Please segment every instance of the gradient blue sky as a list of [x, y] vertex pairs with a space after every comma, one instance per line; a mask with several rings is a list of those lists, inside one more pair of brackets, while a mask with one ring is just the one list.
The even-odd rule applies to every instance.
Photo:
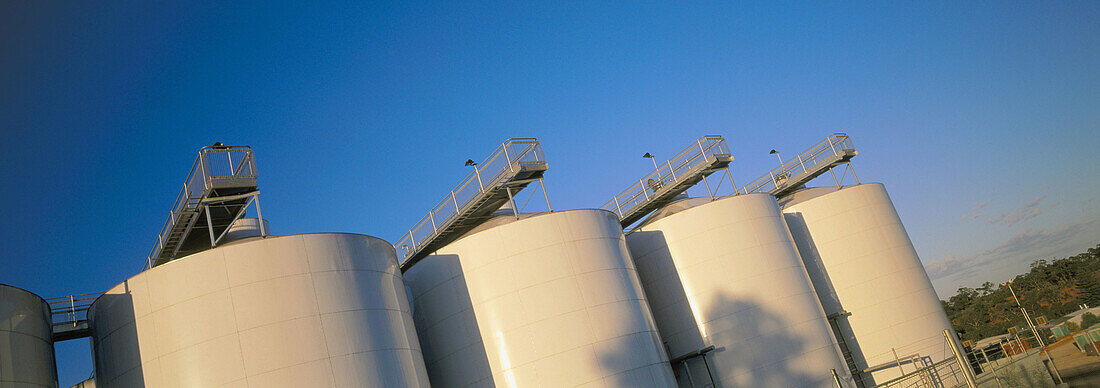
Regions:
[[[1100, 242], [1100, 173], [1100, 2], [978, 2], [695, 4], [580, 3], [547, 5], [496, 3], [211, 4], [147, 2], [7, 2], [0, 3], [0, 129], [4, 214], [0, 219], [0, 281], [49, 297], [105, 290], [138, 272], [199, 147], [216, 142], [253, 145], [258, 154], [264, 212], [277, 234], [329, 231], [357, 232], [394, 240], [467, 173], [462, 161], [483, 157], [506, 137], [539, 137], [552, 167], [545, 180], [555, 209], [596, 207], [647, 169], [644, 151], [665, 157], [703, 133], [725, 135], [735, 154], [734, 177], [744, 183], [774, 166], [769, 148], [791, 155], [835, 131], [850, 133], [860, 153], [853, 163], [862, 181], [884, 181], [942, 296], [959, 286], [1006, 279], [1035, 259], [1067, 256]], [[80, 339], [57, 345], [63, 387], [91, 374], [89, 343]]]

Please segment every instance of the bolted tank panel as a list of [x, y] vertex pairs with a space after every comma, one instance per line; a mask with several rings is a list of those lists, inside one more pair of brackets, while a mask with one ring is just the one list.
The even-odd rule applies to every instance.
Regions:
[[837, 189], [833, 188], [816, 188], [797, 193], [784, 205], [783, 212], [826, 312], [837, 315], [835, 323], [866, 381], [879, 383], [900, 376], [898, 362], [909, 372], [953, 356], [946, 342], [942, 330], [953, 330], [913, 246], [883, 185], [871, 183]]
[[98, 387], [243, 385], [271, 387], [338, 387], [393, 386], [428, 387], [428, 380], [393, 247], [383, 240], [363, 235], [320, 233], [240, 241], [182, 258], [145, 271], [115, 287], [95, 301], [89, 312]]
[[16, 287], [0, 284], [0, 387], [56, 387], [58, 384], [55, 364], [50, 311], [48, 304], [39, 296]]
[[487, 386], [518, 387], [534, 386], [669, 387], [675, 385], [667, 359], [615, 216], [603, 210], [575, 210], [529, 216], [518, 221], [511, 215], [491, 220], [492, 226], [473, 231], [411, 267], [405, 274], [412, 286], [416, 321], [431, 381], [437, 387]]
[[626, 239], [662, 336], [668, 344], [670, 357], [676, 359], [713, 346], [714, 350], [701, 357], [689, 358], [673, 364], [681, 387], [742, 386], [802, 386], [836, 387], [831, 370], [835, 370], [846, 386], [852, 384], [850, 375], [836, 344], [824, 312], [821, 307], [773, 196], [766, 194], [749, 194], [712, 201], [708, 198], [684, 200], [671, 204], [627, 235]]

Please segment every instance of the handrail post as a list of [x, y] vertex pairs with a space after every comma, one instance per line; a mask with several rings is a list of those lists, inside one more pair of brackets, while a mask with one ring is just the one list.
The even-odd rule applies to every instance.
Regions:
[[620, 205], [618, 201], [618, 196], [617, 196], [613, 198], [615, 199], [614, 200], [616, 207], [617, 212], [620, 218], [622, 217], [622, 213]]
[[834, 147], [834, 143], [831, 137], [828, 140], [830, 146], [830, 150], [832, 151], [834, 156], [838, 154], [837, 153]]
[[976, 386], [974, 379], [973, 372], [970, 368], [969, 362], [965, 357], [961, 356], [956, 341], [951, 337], [949, 329], [944, 329], [943, 334], [945, 339], [948, 343], [960, 368], [963, 372], [964, 377], [966, 381], [966, 385], [971, 388], [975, 388]]
[[670, 160], [666, 160], [666, 163], [670, 170], [670, 174], [672, 175], [673, 181], [677, 181], [675, 180], [677, 179], [674, 171], [671, 165], [671, 161]]
[[437, 233], [437, 227], [434, 218], [434, 211], [429, 211], [429, 217], [432, 223], [433, 227], [433, 233]]
[[801, 166], [805, 172], [807, 171], [806, 167], [804, 165], [803, 161], [801, 157], [801, 154], [798, 154], [797, 157]]
[[[200, 172], [201, 173], [204, 186], [204, 191], [209, 188], [207, 182], [207, 175], [205, 169], [205, 161], [204, 154], [201, 150], [199, 156]], [[188, 197], [191, 195], [188, 193]], [[190, 177], [187, 178], [190, 180]]]
[[410, 239], [413, 247], [415, 250], [416, 246], [416, 243], [412, 228], [411, 230], [410, 228], [409, 233]]
[[639, 183], [641, 189], [648, 202], [649, 198], [648, 193], [647, 191], [647, 187], [645, 185], [644, 180], [640, 180]]
[[451, 192], [452, 200], [455, 206], [456, 210], [456, 216], [457, 218], [460, 209], [459, 208], [455, 195], [454, 190], [451, 190]]

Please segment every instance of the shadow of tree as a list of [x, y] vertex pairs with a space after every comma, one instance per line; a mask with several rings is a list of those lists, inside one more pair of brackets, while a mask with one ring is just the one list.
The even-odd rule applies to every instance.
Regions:
[[[708, 296], [704, 307], [701, 301], [689, 299], [662, 232], [658, 231], [637, 231], [632, 233], [632, 249], [637, 250], [639, 272], [648, 275], [643, 281], [645, 293], [653, 308], [657, 325], [666, 344], [678, 384], [682, 387], [752, 387], [835, 386], [830, 368], [839, 366], [834, 341], [827, 329], [820, 327], [807, 333], [799, 322], [791, 322], [789, 315], [781, 311], [774, 311], [752, 300], [750, 296], [727, 294]], [[714, 350], [702, 356], [680, 359], [713, 344]]]

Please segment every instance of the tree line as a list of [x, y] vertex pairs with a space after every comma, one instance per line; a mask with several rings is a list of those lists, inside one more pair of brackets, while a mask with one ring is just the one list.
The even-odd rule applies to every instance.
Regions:
[[[1100, 244], [1084, 252], [1070, 257], [1050, 261], [1038, 260], [1031, 264], [1029, 272], [1016, 276], [1012, 283], [1012, 287], [1023, 306], [1034, 319], [1039, 316], [1054, 320], [1074, 311], [1083, 303], [1093, 307], [1100, 307]], [[957, 294], [941, 302], [956, 331], [966, 340], [974, 340], [1007, 333], [1008, 328], [1015, 326], [1023, 328], [1027, 325], [1007, 286], [987, 282], [977, 288], [962, 287], [958, 289]]]

